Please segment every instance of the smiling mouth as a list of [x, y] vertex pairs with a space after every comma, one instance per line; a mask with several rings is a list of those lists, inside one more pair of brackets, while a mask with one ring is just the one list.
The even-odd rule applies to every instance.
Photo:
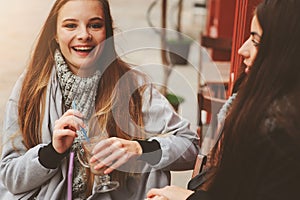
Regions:
[[77, 52], [80, 52], [89, 53], [95, 48], [93, 47], [72, 47], [73, 50]]

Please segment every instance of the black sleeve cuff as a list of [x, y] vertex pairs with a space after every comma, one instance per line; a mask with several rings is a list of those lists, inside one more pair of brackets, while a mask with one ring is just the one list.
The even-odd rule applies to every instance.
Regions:
[[64, 152], [66, 153], [61, 154], [55, 151], [54, 146], [53, 148], [52, 142], [48, 144], [48, 145], [41, 148], [40, 149], [38, 153], [39, 158], [38, 158], [40, 163], [46, 168], [50, 169], [54, 169], [57, 168], [61, 161], [69, 152], [69, 151]]
[[162, 156], [162, 153], [161, 148], [159, 142], [155, 140], [149, 141], [137, 140], [141, 146], [142, 148], [143, 153], [139, 158], [139, 159], [147, 162], [152, 165], [153, 165], [157, 164], [160, 160]]

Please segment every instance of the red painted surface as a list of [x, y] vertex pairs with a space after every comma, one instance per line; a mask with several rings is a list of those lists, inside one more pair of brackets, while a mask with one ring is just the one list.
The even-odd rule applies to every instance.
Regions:
[[[208, 0], [207, 5], [208, 5], [208, 9], [207, 24], [206, 31], [209, 36], [214, 37], [232, 38], [233, 34], [235, 11], [236, 0]], [[213, 51], [212, 52], [212, 59], [216, 61], [229, 61], [232, 55], [228, 52], [224, 52], [215, 50]]]

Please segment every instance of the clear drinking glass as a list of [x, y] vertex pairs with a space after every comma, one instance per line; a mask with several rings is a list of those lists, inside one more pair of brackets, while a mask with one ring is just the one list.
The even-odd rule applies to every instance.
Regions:
[[100, 170], [95, 170], [94, 167], [97, 163], [98, 162], [90, 163], [89, 161], [92, 156], [93, 156], [92, 151], [95, 145], [102, 140], [108, 138], [108, 136], [106, 135], [98, 135], [100, 136], [96, 136], [86, 139], [82, 140], [81, 143], [83, 150], [83, 152], [77, 152], [80, 163], [85, 167], [90, 169], [91, 171], [95, 176], [95, 181], [97, 185], [96, 184], [95, 191], [97, 193], [103, 193], [111, 191], [117, 189], [119, 186], [119, 182], [115, 181], [110, 181], [110, 176], [106, 174], [104, 174], [105, 168], [101, 168]]

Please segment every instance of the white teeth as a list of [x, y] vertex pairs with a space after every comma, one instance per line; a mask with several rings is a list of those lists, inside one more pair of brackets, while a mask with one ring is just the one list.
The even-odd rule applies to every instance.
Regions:
[[92, 47], [74, 47], [75, 50], [82, 51], [87, 51], [92, 50]]

